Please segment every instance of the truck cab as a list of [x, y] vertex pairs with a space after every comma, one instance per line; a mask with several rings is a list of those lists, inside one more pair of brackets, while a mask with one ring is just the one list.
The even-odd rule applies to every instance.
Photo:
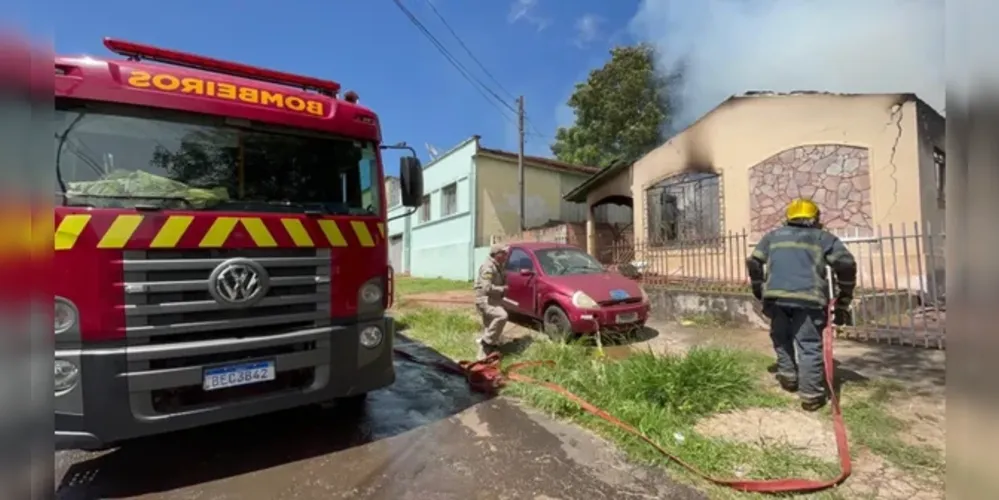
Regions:
[[[341, 97], [337, 83], [128, 42], [106, 39], [105, 46], [126, 59], [56, 58], [55, 167], [55, 435], [58, 449], [102, 449], [138, 437], [336, 400], [360, 403], [368, 392], [393, 384], [393, 321], [386, 313], [392, 297], [392, 270], [388, 262], [381, 137], [378, 117], [351, 92]], [[422, 169], [416, 157], [404, 157], [400, 166], [404, 204], [416, 208], [422, 195]]]

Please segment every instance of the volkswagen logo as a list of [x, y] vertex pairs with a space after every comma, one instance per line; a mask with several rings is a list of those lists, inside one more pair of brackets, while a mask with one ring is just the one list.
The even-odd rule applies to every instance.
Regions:
[[266, 295], [269, 287], [269, 279], [266, 269], [261, 265], [253, 260], [242, 258], [235, 258], [224, 261], [214, 269], [209, 278], [209, 292], [219, 304], [236, 307], [248, 307], [263, 299]]

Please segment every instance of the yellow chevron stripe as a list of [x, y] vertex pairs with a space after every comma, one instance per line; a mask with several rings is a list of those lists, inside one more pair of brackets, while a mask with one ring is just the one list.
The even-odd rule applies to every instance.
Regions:
[[384, 239], [385, 237], [385, 224], [383, 223], [379, 223], [377, 224], [380, 235]]
[[311, 247], [315, 244], [300, 219], [282, 219], [282, 224], [295, 244], [300, 247]]
[[77, 240], [84, 230], [91, 219], [91, 215], [81, 214], [72, 214], [64, 217], [55, 231], [54, 238], [54, 246], [55, 250], [69, 250], [73, 248]]
[[374, 241], [372, 235], [369, 230], [367, 224], [363, 221], [351, 221], [351, 225], [362, 247], [370, 247], [374, 246]]
[[142, 215], [129, 214], [131, 215], [118, 215], [98, 244], [96, 248], [107, 249], [121, 249], [126, 245], [144, 218]]
[[192, 222], [194, 217], [192, 216], [181, 216], [169, 216], [150, 244], [150, 248], [175, 248]]
[[223, 246], [226, 241], [239, 221], [239, 218], [229, 217], [219, 217], [213, 223], [199, 244], [200, 247], [217, 248]]
[[347, 243], [341, 231], [335, 221], [331, 220], [319, 220], [318, 223], [321, 229], [332, 247], [346, 247]]
[[261, 219], [257, 218], [240, 218], [243, 226], [258, 247], [276, 247], [277, 243], [268, 229]]

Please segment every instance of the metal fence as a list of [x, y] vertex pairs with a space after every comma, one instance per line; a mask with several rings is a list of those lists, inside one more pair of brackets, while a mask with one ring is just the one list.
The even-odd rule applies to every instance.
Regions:
[[[858, 264], [858, 283], [852, 308], [853, 324], [841, 329], [840, 336], [858, 339], [927, 347], [944, 348], [945, 336], [945, 275], [944, 232], [926, 224], [913, 223], [905, 225], [887, 225], [863, 234], [859, 232], [841, 232], [837, 234], [855, 256]], [[662, 242], [635, 241], [604, 246], [597, 251], [598, 257], [607, 264], [634, 266], [645, 286], [678, 289], [699, 293], [749, 293], [749, 284], [744, 262], [752, 251], [756, 238], [746, 232], [730, 232], [722, 237]]]

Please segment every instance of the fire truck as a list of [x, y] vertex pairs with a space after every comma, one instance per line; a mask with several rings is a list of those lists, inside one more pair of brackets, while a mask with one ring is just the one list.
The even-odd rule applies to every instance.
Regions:
[[[386, 241], [386, 204], [380, 128], [377, 115], [360, 104], [356, 92], [341, 94], [339, 83], [115, 39], [104, 39], [104, 46], [122, 58], [55, 58], [55, 247], [54, 382], [55, 436], [58, 449], [104, 449], [134, 438], [216, 423], [295, 407], [335, 402], [358, 408], [368, 392], [393, 384], [393, 321], [386, 313], [392, 301], [392, 276]], [[401, 204], [416, 209], [422, 197], [422, 168], [415, 154], [400, 158]]]

